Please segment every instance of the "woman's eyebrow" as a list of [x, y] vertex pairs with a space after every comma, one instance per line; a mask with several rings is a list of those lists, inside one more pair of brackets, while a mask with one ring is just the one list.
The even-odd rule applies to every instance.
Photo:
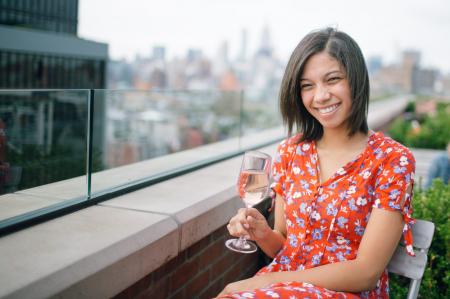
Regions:
[[[344, 74], [342, 71], [338, 70], [333, 70], [329, 72], [328, 72], [323, 75], [323, 77], [326, 77], [332, 74], [336, 74], [334, 73], [342, 75]], [[300, 80], [301, 81], [305, 80], [309, 80], [310, 79], [306, 78], [301, 77]]]
[[335, 70], [331, 71], [325, 74], [324, 77], [328, 76], [335, 73], [342, 74], [343, 74], [342, 71], [338, 70]]

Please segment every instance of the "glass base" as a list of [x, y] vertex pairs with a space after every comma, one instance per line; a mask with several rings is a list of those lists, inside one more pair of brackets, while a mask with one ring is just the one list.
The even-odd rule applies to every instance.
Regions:
[[252, 242], [248, 241], [244, 239], [230, 239], [225, 242], [226, 247], [231, 250], [236, 252], [243, 253], [253, 253], [257, 251], [257, 246]]

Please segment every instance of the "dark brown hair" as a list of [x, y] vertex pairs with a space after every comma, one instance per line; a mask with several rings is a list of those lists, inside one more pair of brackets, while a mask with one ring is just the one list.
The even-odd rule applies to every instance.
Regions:
[[295, 125], [297, 130], [303, 134], [299, 141], [306, 140], [308, 141], [320, 139], [323, 134], [323, 126], [306, 110], [301, 98], [300, 79], [306, 63], [311, 56], [324, 51], [337, 60], [344, 69], [348, 80], [351, 91], [352, 102], [351, 111], [347, 121], [350, 137], [358, 132], [368, 133], [367, 117], [369, 97], [369, 80], [368, 73], [364, 58], [358, 45], [350, 36], [345, 33], [332, 28], [328, 28], [311, 32], [302, 39], [293, 52], [287, 65], [281, 85], [279, 97], [280, 110], [284, 121], [288, 128], [288, 134], [291, 135]]

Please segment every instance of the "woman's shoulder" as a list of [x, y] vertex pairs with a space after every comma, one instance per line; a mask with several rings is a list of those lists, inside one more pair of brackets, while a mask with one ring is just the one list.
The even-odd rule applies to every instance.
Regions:
[[306, 144], [309, 144], [309, 142], [305, 141], [301, 141], [302, 134], [300, 133], [293, 135], [288, 137], [284, 139], [280, 142], [278, 147], [279, 149], [288, 150], [290, 152], [294, 149], [299, 146], [302, 146]]
[[305, 141], [300, 141], [302, 136], [300, 133], [295, 135], [289, 136], [280, 142], [278, 146], [277, 151], [278, 155], [282, 156], [286, 158], [291, 158], [297, 153], [297, 149], [300, 145], [300, 148], [305, 147], [305, 144], [310, 144]]
[[409, 148], [397, 141], [388, 136], [385, 135], [381, 132], [376, 132], [370, 142], [375, 155], [375, 157], [383, 158], [383, 160], [408, 159], [412, 162], [416, 162], [414, 156]]

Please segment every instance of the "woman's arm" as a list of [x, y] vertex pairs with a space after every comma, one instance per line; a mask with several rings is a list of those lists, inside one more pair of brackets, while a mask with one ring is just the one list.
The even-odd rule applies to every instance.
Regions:
[[303, 271], [293, 272], [270, 273], [270, 283], [282, 281], [297, 281], [306, 282], [333, 290], [340, 291], [358, 292], [373, 289], [390, 260], [398, 244], [402, 233], [403, 221], [401, 213], [374, 208], [371, 215], [359, 247], [357, 257], [353, 260], [325, 265]]
[[[265, 254], [272, 258], [276, 257], [275, 256], [282, 247], [285, 241], [286, 237], [286, 222], [284, 212], [284, 202], [282, 197], [277, 194], [275, 199], [274, 222], [274, 229], [267, 232], [267, 234], [262, 236], [256, 235], [253, 240], [256, 241], [259, 247], [263, 250]], [[247, 218], [251, 227], [252, 225], [253, 218]]]
[[273, 283], [294, 281], [305, 282], [337, 291], [358, 292], [369, 290], [374, 288], [380, 276], [386, 267], [398, 243], [402, 233], [403, 221], [401, 213], [374, 208], [361, 241], [356, 259], [348, 261], [329, 264], [301, 271], [267, 273], [244, 280], [229, 284], [221, 294], [237, 291], [248, 290], [265, 287]]

